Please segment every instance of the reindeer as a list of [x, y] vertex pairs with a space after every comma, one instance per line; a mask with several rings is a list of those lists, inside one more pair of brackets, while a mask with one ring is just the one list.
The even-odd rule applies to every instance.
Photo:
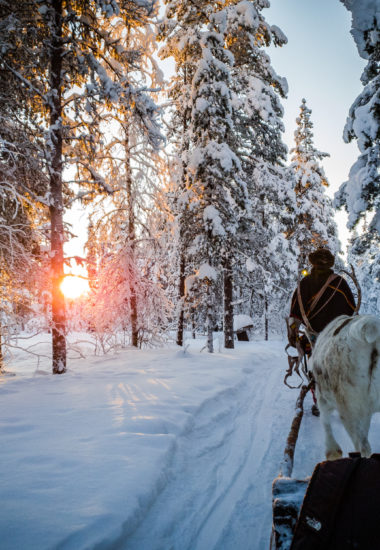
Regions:
[[342, 315], [331, 321], [319, 335], [314, 348], [311, 360], [311, 366], [316, 385], [316, 392], [318, 404], [325, 433], [325, 451], [327, 460], [334, 460], [342, 456], [342, 451], [333, 434], [330, 419], [331, 412], [336, 409], [347, 432], [351, 439], [356, 451], [367, 457], [371, 455], [371, 447], [368, 440], [368, 433], [373, 412], [380, 412], [380, 319], [370, 315], [362, 315], [350, 316]]

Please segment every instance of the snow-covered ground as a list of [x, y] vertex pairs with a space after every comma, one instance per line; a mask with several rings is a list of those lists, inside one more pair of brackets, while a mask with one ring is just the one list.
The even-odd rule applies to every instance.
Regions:
[[[106, 550], [268, 550], [271, 525], [271, 484], [278, 472], [298, 393], [284, 386], [283, 377], [287, 365], [283, 341], [236, 342], [236, 350], [222, 350], [212, 355], [200, 351], [205, 342], [198, 340], [189, 344], [185, 353], [177, 348], [142, 351], [126, 350], [113, 355], [72, 360], [66, 375], [52, 376], [47, 362], [36, 369], [33, 359], [16, 353], [12, 367], [17, 376], [0, 378], [0, 489], [1, 493], [0, 536], [2, 550]], [[323, 437], [319, 420], [310, 414], [311, 399], [308, 395], [296, 453], [294, 475], [303, 478], [310, 475], [315, 464], [323, 458]], [[370, 433], [373, 452], [380, 452], [380, 419], [375, 415]], [[344, 450], [352, 450], [348, 438], [335, 418], [335, 429]]]

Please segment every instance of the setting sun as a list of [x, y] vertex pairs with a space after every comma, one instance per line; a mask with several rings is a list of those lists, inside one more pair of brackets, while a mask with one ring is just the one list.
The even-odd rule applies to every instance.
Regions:
[[76, 299], [85, 293], [88, 292], [89, 288], [87, 280], [77, 276], [70, 275], [66, 275], [60, 286], [61, 290], [66, 298], [71, 299]]

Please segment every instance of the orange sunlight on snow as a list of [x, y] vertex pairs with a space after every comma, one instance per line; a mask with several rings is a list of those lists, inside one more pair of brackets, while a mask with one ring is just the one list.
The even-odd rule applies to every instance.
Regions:
[[61, 290], [66, 298], [74, 300], [78, 298], [85, 293], [87, 293], [89, 289], [88, 283], [86, 279], [73, 275], [66, 275], [63, 280], [60, 286]]

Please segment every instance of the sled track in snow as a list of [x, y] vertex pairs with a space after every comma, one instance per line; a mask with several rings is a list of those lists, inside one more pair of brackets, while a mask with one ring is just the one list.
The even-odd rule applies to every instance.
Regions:
[[[254, 377], [255, 368], [245, 383], [224, 391], [204, 403], [194, 416], [192, 425], [177, 439], [177, 446], [167, 484], [135, 531], [116, 548], [132, 550], [237, 550], [261, 550], [261, 538], [268, 545], [271, 483], [277, 472], [267, 471], [266, 459], [269, 452], [281, 452], [284, 443], [281, 438], [273, 438], [273, 425], [276, 415], [272, 407], [280, 398], [278, 372], [268, 370], [268, 377]], [[265, 491], [268, 495], [268, 511], [264, 511], [255, 505], [257, 491]]]

